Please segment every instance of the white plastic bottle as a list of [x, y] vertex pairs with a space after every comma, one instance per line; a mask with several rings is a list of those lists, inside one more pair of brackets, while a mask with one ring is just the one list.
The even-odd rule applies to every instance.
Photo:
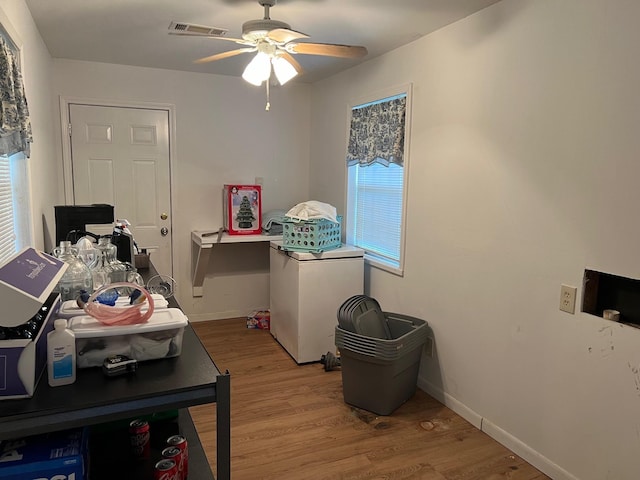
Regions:
[[75, 336], [73, 332], [67, 328], [67, 321], [64, 319], [56, 319], [54, 322], [54, 330], [47, 334], [48, 384], [53, 387], [70, 384], [74, 383], [76, 378], [76, 359]]

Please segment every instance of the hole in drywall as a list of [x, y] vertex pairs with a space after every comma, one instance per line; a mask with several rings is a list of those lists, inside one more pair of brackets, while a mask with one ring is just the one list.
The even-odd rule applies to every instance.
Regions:
[[607, 273], [590, 270], [585, 270], [584, 279], [584, 291], [582, 307], [583, 312], [601, 317], [605, 316], [605, 311], [610, 310], [619, 312], [619, 321], [640, 328], [640, 280], [623, 277]]

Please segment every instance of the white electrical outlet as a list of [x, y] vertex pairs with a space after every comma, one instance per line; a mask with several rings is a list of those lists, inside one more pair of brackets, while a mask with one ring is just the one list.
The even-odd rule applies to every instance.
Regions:
[[574, 287], [565, 285], [561, 285], [561, 290], [559, 310], [572, 314], [576, 313], [575, 312], [576, 297], [577, 291], [577, 287]]

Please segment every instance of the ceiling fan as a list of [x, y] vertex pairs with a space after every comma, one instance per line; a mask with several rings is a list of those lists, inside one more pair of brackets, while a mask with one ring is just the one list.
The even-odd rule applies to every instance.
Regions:
[[310, 38], [305, 34], [291, 29], [290, 25], [284, 22], [271, 19], [269, 15], [270, 8], [276, 4], [276, 0], [258, 0], [259, 4], [264, 7], [264, 19], [246, 21], [242, 27], [242, 39], [225, 37], [226, 30], [174, 22], [170, 26], [170, 34], [178, 35], [206, 37], [234, 42], [245, 47], [220, 53], [195, 60], [195, 63], [205, 63], [220, 60], [245, 53], [258, 52], [244, 70], [243, 78], [250, 83], [259, 86], [266, 81], [268, 86], [272, 68], [281, 86], [304, 71], [301, 66], [293, 57], [294, 54], [316, 55], [345, 58], [359, 58], [367, 55], [367, 49], [363, 46], [317, 43], [301, 43], [297, 40]]

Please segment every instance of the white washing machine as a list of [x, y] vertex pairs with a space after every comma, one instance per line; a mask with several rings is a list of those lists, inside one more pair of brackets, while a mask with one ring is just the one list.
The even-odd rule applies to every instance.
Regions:
[[271, 317], [270, 330], [275, 339], [284, 347], [297, 363], [317, 362], [329, 351], [335, 354], [335, 327], [337, 323], [337, 311], [344, 301], [353, 295], [362, 294], [364, 286], [364, 250], [348, 245], [321, 253], [294, 252], [282, 250], [282, 241], [271, 241], [270, 246], [270, 313]]

